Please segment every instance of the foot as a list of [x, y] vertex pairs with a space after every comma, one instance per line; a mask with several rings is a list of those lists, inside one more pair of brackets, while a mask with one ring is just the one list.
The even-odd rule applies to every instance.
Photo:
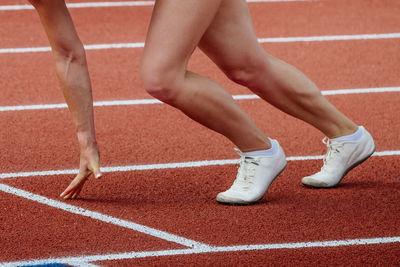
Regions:
[[231, 187], [227, 191], [219, 193], [216, 198], [217, 201], [224, 204], [240, 204], [242, 205], [255, 203], [263, 197], [271, 184], [274, 180], [286, 167], [286, 160], [284, 152], [276, 140], [271, 140], [272, 145], [277, 147], [277, 152], [272, 156], [254, 156], [252, 157], [244, 156], [242, 152], [238, 150], [236, 150], [241, 157], [240, 160], [240, 165], [236, 179]]
[[323, 141], [327, 146], [328, 151], [325, 157], [323, 166], [318, 173], [305, 177], [302, 180], [303, 185], [311, 187], [322, 188], [329, 188], [337, 186], [346, 174], [352, 169], [363, 162], [373, 154], [375, 150], [375, 145], [373, 139], [369, 133], [364, 127], [360, 126], [362, 133], [361, 137], [356, 141], [337, 141], [331, 140], [325, 137]]

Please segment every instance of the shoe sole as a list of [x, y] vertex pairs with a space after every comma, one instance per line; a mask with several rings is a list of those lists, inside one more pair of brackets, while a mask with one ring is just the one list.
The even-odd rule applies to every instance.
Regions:
[[342, 180], [347, 174], [350, 171], [365, 161], [372, 156], [372, 155], [375, 151], [376, 147], [375, 145], [371, 153], [369, 154], [364, 158], [358, 161], [348, 168], [344, 173], [337, 183], [333, 185], [329, 186], [321, 186], [306, 184], [302, 182], [302, 183], [305, 187], [319, 189], [327, 189], [336, 187]]
[[281, 170], [272, 180], [269, 186], [268, 187], [259, 199], [255, 200], [251, 202], [228, 202], [217, 200], [216, 201], [220, 204], [232, 206], [244, 206], [253, 205], [255, 204], [264, 197], [268, 190], [271, 186], [272, 184], [279, 175], [286, 169], [287, 163], [286, 163], [284, 167]]

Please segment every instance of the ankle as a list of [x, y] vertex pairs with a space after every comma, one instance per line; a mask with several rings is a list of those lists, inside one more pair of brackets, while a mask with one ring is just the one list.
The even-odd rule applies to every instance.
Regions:
[[272, 145], [270, 140], [271, 139], [267, 138], [260, 143], [255, 145], [243, 147], [238, 147], [242, 153], [247, 153], [257, 151], [259, 151], [271, 149]]
[[362, 127], [358, 127], [358, 129], [353, 133], [346, 135], [341, 136], [330, 140], [334, 141], [356, 141], [360, 139], [362, 135]]
[[334, 129], [328, 133], [326, 133], [326, 136], [330, 139], [334, 139], [339, 138], [345, 136], [351, 135], [355, 133], [359, 130], [359, 126], [355, 124], [352, 124], [345, 127], [338, 127]]
[[278, 145], [277, 141], [273, 140], [270, 140], [271, 146], [272, 147], [268, 149], [256, 150], [257, 151], [243, 152], [244, 156], [252, 157], [267, 156], [274, 156], [278, 151]]

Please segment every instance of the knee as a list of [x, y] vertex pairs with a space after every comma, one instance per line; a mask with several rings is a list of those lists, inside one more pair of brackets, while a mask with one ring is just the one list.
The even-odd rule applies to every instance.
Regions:
[[152, 96], [161, 101], [171, 105], [175, 105], [174, 104], [178, 94], [177, 77], [176, 73], [168, 69], [158, 65], [145, 62], [142, 62], [140, 72], [143, 88]]
[[241, 85], [251, 88], [257, 87], [257, 84], [262, 80], [267, 78], [268, 72], [268, 60], [263, 60], [259, 58], [250, 59], [243, 61], [238, 64], [231, 66], [225, 67], [223, 70], [229, 79]]
[[234, 67], [224, 71], [229, 79], [236, 83], [247, 87], [251, 87], [251, 83], [252, 84], [255, 77], [255, 69], [251, 69], [247, 67]]

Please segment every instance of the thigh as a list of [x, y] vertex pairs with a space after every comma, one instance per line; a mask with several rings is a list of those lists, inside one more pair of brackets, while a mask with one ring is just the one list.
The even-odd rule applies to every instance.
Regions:
[[193, 51], [196, 47], [215, 16], [222, 0], [183, 0], [179, 1], [175, 0], [157, 0], [154, 7], [152, 16], [147, 35], [142, 64], [146, 65], [150, 64], [154, 67], [155, 64], [163, 69], [185, 68], [188, 60]]
[[264, 59], [265, 52], [258, 42], [255, 34], [251, 17], [245, 0], [223, 0], [215, 17], [200, 41], [199, 46], [224, 72], [248, 64], [257, 64], [257, 62]]

